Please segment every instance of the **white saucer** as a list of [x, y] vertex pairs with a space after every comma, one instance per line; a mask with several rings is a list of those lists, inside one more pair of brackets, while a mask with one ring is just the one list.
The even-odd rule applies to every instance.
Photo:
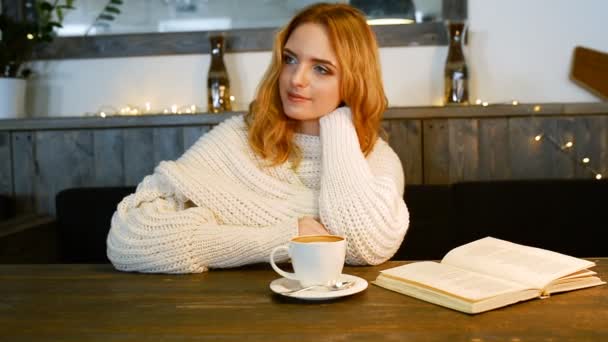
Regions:
[[298, 281], [285, 278], [276, 279], [270, 283], [270, 289], [274, 292], [283, 296], [305, 300], [327, 300], [352, 295], [360, 292], [364, 290], [368, 287], [368, 282], [364, 279], [353, 275], [341, 274], [339, 281], [354, 281], [355, 285], [343, 290], [331, 291], [322, 287], [317, 287], [312, 289], [291, 294], [282, 294], [284, 292], [296, 289], [302, 287]]

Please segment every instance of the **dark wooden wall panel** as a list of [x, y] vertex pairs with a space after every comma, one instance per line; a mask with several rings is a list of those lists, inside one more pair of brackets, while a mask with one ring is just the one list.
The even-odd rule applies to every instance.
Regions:
[[21, 214], [36, 213], [35, 204], [35, 198], [36, 192], [35, 181], [37, 174], [37, 170], [35, 156], [35, 146], [33, 137], [34, 133], [30, 131], [12, 132], [12, 139], [13, 171], [14, 169], [13, 178], [14, 193], [16, 200], [16, 211], [17, 215]]
[[478, 119], [455, 119], [448, 121], [448, 138], [449, 160], [449, 182], [453, 183], [461, 181], [469, 181], [478, 179], [479, 169], [479, 156]]
[[205, 126], [201, 126], [185, 127], [183, 129], [183, 141], [184, 151], [190, 148], [196, 141], [210, 130], [211, 126], [207, 125], [203, 125]]
[[574, 144], [571, 148], [564, 148], [563, 151], [556, 149], [554, 156], [554, 166], [553, 170], [555, 178], [571, 178], [575, 177], [578, 168], [576, 158], [577, 151], [579, 148], [579, 136], [577, 135], [576, 126], [584, 123], [571, 118], [555, 118], [555, 133], [560, 144], [563, 145], [570, 141]]
[[38, 168], [35, 192], [37, 213], [55, 214], [55, 195], [62, 190], [73, 187], [94, 186], [94, 177], [93, 134], [91, 130], [43, 131], [35, 134], [36, 151], [34, 155]]
[[154, 166], [158, 165], [162, 161], [171, 160], [175, 160], [183, 153], [184, 149], [183, 129], [180, 127], [165, 127], [161, 128], [152, 128], [153, 139], [154, 143], [153, 154]]
[[11, 136], [10, 132], [0, 132], [0, 194], [2, 195], [13, 196], [12, 171], [11, 144]]
[[[510, 139], [509, 143], [510, 151], [512, 173], [513, 179], [549, 179], [554, 178], [553, 161], [555, 158], [555, 153], [560, 153], [546, 140], [548, 136], [555, 136], [556, 131], [555, 126], [555, 120], [540, 118], [531, 119], [529, 118], [511, 118], [509, 124], [509, 131]], [[537, 142], [533, 138], [539, 134], [543, 134], [543, 139]]]
[[124, 146], [123, 163], [125, 170], [125, 181], [126, 185], [137, 185], [142, 180], [144, 176], [151, 174], [155, 166], [154, 159], [154, 141], [152, 128], [134, 128], [132, 129], [124, 129], [123, 134]]
[[[584, 157], [588, 157], [592, 168], [608, 177], [608, 116], [591, 115], [587, 116], [475, 118], [401, 119], [391, 118], [382, 122], [388, 136], [388, 141], [403, 163], [407, 184], [448, 184], [462, 181], [519, 179], [592, 178], [593, 174], [578, 162]], [[0, 157], [11, 162], [0, 165], [1, 191], [13, 192], [16, 196], [18, 213], [54, 213], [54, 196], [61, 190], [74, 187], [137, 185], [162, 160], [174, 160], [211, 129], [212, 125], [201, 124], [177, 127], [157, 127], [80, 129], [2, 132], [0, 138]], [[573, 148], [565, 154], [558, 148], [569, 140], [574, 142]], [[534, 141], [534, 137], [541, 132], [544, 136], [540, 142]]]
[[388, 142], [399, 157], [402, 163], [404, 171], [406, 184], [422, 184], [423, 180], [422, 163], [422, 137], [421, 120], [387, 120], [383, 122], [383, 127], [388, 136]]
[[489, 119], [479, 120], [479, 180], [485, 181], [494, 180], [504, 180], [511, 178], [511, 168], [509, 150], [509, 133], [508, 120], [503, 118], [493, 119]]
[[432, 119], [423, 121], [423, 162], [424, 184], [449, 184], [450, 180], [449, 173], [450, 162], [449, 157], [449, 124], [447, 119]]
[[[576, 138], [573, 153], [576, 165], [575, 172], [575, 176], [578, 178], [593, 177], [594, 175], [590, 168], [598, 172], [606, 172], [605, 164], [602, 166], [602, 153], [606, 153], [606, 140], [607, 136], [606, 118], [597, 116], [595, 117], [587, 117], [579, 118], [574, 126], [574, 134]], [[582, 162], [584, 157], [591, 159], [586, 168]]]
[[93, 134], [94, 144], [94, 182], [95, 186], [120, 186], [125, 184], [124, 145], [123, 129], [102, 129], [100, 130], [94, 130]]

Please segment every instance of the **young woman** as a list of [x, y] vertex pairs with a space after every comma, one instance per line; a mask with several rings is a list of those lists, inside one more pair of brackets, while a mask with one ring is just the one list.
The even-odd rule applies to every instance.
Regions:
[[382, 263], [391, 257], [399, 248], [409, 224], [409, 214], [403, 199], [404, 177], [400, 160], [387, 143], [378, 137], [382, 115], [386, 108], [376, 41], [361, 12], [345, 4], [315, 4], [300, 11], [276, 37], [272, 61], [260, 85], [247, 115], [230, 118], [202, 137], [179, 160], [163, 162], [137, 186], [137, 192], [127, 197], [118, 205], [107, 241], [107, 254], [114, 266], [123, 271], [181, 273], [201, 272], [211, 268], [223, 268], [268, 261], [271, 249], [298, 235], [333, 234], [347, 237], [347, 263], [361, 265]]

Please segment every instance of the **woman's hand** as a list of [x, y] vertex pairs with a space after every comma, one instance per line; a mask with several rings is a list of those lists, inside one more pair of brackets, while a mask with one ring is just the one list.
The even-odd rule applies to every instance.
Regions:
[[330, 235], [330, 234], [323, 225], [312, 217], [306, 216], [299, 219], [298, 223], [299, 233], [300, 236], [305, 235]]

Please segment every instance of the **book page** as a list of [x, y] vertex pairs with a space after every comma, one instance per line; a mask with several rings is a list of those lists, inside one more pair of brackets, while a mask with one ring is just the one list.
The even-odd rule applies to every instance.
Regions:
[[490, 237], [487, 237], [453, 249], [443, 258], [442, 263], [509, 280], [536, 288], [542, 289], [552, 281], [595, 265], [593, 262], [542, 249], [521, 245]]
[[454, 267], [449, 265], [428, 261], [424, 262], [417, 262], [397, 267], [382, 271], [381, 274], [388, 277], [434, 289], [472, 302], [503, 294], [528, 289], [526, 287], [516, 283]]
[[601, 285], [607, 284], [599, 278], [594, 276], [583, 278], [575, 278], [557, 281], [551, 284], [547, 287], [546, 292], [550, 294], [561, 292], [569, 291]]
[[579, 278], [584, 278], [598, 274], [596, 272], [585, 269], [571, 274], [567, 276], [559, 278], [559, 280], [565, 280]]

